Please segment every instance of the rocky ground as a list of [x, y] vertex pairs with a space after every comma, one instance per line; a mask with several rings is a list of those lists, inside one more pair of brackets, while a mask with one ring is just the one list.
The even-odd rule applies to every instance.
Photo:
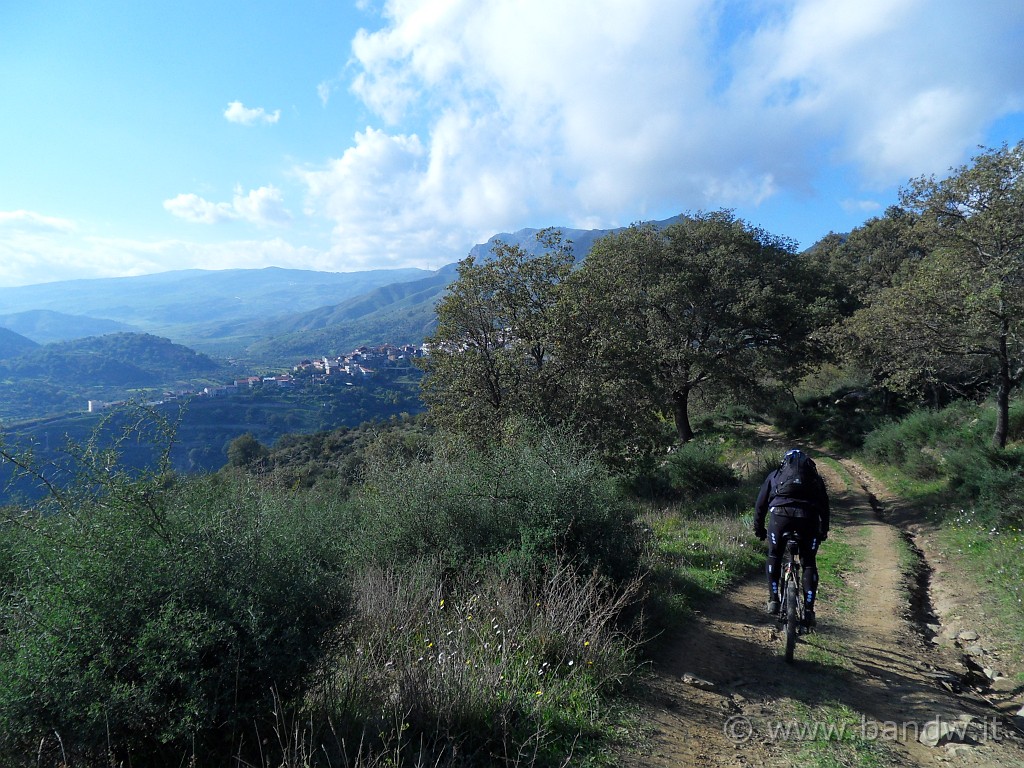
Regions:
[[837, 457], [835, 462], [818, 462], [833, 498], [835, 538], [852, 546], [857, 563], [830, 595], [824, 590], [818, 609], [819, 630], [801, 639], [793, 665], [783, 661], [780, 627], [764, 613], [765, 586], [762, 578], [752, 579], [710, 604], [669, 644], [656, 663], [644, 716], [653, 732], [643, 748], [624, 759], [634, 766], [688, 766], [837, 765], [990, 766], [995, 768], [1024, 766], [1024, 718], [1017, 715], [1024, 704], [1018, 649], [1000, 648], [986, 636], [987, 620], [969, 582], [948, 569], [931, 532], [857, 464]]

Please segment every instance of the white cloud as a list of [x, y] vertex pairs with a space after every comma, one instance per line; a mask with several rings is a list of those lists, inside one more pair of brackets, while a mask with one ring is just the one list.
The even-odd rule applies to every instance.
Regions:
[[281, 113], [279, 109], [275, 110], [271, 113], [266, 112], [263, 107], [253, 108], [247, 108], [239, 101], [234, 101], [229, 103], [223, 114], [229, 122], [246, 125], [251, 125], [256, 123], [275, 124], [279, 121]]
[[164, 201], [163, 205], [166, 210], [178, 217], [194, 223], [212, 224], [234, 220], [238, 218], [231, 204], [225, 203], [212, 203], [192, 193], [182, 193], [171, 199]]
[[336, 260], [331, 254], [308, 247], [298, 246], [280, 238], [261, 240], [241, 240], [218, 243], [202, 243], [177, 240], [143, 241], [92, 235], [83, 238], [59, 232], [49, 232], [0, 238], [0, 286], [14, 286], [73, 279], [138, 275], [182, 269], [243, 268], [279, 267], [330, 270], [336, 268]]
[[[745, 216], [781, 193], [795, 200], [817, 194], [831, 173], [851, 175], [870, 194], [922, 173], [939, 172], [966, 159], [994, 120], [1024, 105], [1023, 5], [1007, 0], [967, 5], [954, 0], [793, 0], [722, 3], [717, 0], [561, 0], [387, 0], [380, 30], [358, 32], [352, 44], [353, 92], [384, 124], [357, 134], [353, 147], [318, 169], [300, 172], [310, 191], [310, 207], [333, 220], [337, 250], [367, 259], [384, 250], [392, 263], [418, 261], [477, 240], [496, 230], [554, 223], [611, 225], [699, 208], [735, 207]], [[839, 211], [851, 192], [830, 202]]]
[[44, 215], [25, 210], [18, 210], [14, 211], [0, 211], [0, 229], [39, 232], [70, 232], [76, 230], [76, 225], [70, 220]]
[[334, 86], [330, 81], [322, 81], [317, 86], [317, 93], [322, 105], [326, 107], [328, 103]]
[[163, 202], [163, 207], [175, 216], [194, 223], [213, 224], [234, 221], [245, 221], [260, 226], [279, 225], [288, 223], [292, 218], [290, 212], [285, 208], [281, 191], [272, 185], [269, 185], [244, 193], [240, 187], [236, 188], [232, 202], [213, 203], [193, 193], [183, 193]]
[[884, 207], [883, 204], [875, 200], [844, 199], [839, 202], [844, 211], [860, 215], [872, 216], [882, 211]]

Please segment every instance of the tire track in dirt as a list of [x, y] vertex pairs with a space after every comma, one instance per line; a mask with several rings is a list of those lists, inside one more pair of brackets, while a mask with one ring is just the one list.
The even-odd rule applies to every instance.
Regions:
[[[979, 695], [953, 693], [943, 686], [956, 678], [958, 659], [929, 644], [913, 619], [905, 577], [900, 564], [900, 530], [878, 518], [872, 505], [871, 477], [855, 463], [836, 458], [856, 482], [851, 489], [841, 474], [824, 462], [818, 464], [830, 488], [834, 518], [844, 540], [864, 554], [856, 572], [843, 575], [849, 597], [840, 608], [823, 592], [818, 607], [819, 630], [798, 644], [795, 664], [785, 664], [778, 625], [764, 613], [766, 588], [763, 577], [750, 579], [707, 606], [656, 661], [645, 716], [654, 733], [646, 753], [624, 759], [630, 766], [732, 766], [791, 765], [798, 754], [807, 755], [828, 747], [772, 732], [792, 722], [801, 711], [804, 727], [813, 727], [815, 707], [845, 707], [864, 717], [852, 735], [861, 737], [860, 746], [845, 746], [846, 751], [870, 750], [875, 763], [924, 766], [957, 765], [1015, 768], [1024, 765], [1024, 741]], [[920, 731], [937, 720], [955, 721], [971, 742], [930, 747], [917, 741]]]

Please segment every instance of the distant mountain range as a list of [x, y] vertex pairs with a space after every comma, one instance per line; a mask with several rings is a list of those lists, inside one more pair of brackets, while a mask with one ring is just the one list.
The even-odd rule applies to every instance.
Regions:
[[[436, 319], [434, 306], [457, 275], [455, 263], [437, 270], [401, 269], [340, 273], [273, 268], [253, 270], [185, 270], [135, 277], [67, 281], [12, 288], [0, 288], [0, 326], [41, 344], [124, 331], [138, 331], [161, 336], [209, 354], [266, 363], [279, 363], [319, 354], [339, 354], [365, 343], [417, 343], [430, 333]], [[544, 250], [536, 238], [538, 229], [498, 234], [468, 252], [481, 260], [488, 257], [498, 240], [521, 247], [532, 255]], [[572, 242], [577, 261], [586, 257], [596, 240], [616, 230], [559, 229], [564, 239]], [[665, 227], [681, 218], [676, 217], [654, 224]], [[0, 338], [0, 355], [6, 343]], [[65, 314], [73, 306], [75, 314]]]
[[46, 344], [105, 334], [135, 330], [132, 326], [117, 321], [78, 315], [73, 315], [51, 310], [37, 309], [0, 316], [0, 327], [13, 331], [39, 344]]

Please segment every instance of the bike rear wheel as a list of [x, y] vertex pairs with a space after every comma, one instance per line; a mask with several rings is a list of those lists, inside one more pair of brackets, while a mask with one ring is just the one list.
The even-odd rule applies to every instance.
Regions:
[[799, 622], [798, 611], [799, 591], [794, 580], [790, 579], [786, 582], [785, 595], [785, 618], [786, 626], [785, 659], [788, 663], [793, 661]]

